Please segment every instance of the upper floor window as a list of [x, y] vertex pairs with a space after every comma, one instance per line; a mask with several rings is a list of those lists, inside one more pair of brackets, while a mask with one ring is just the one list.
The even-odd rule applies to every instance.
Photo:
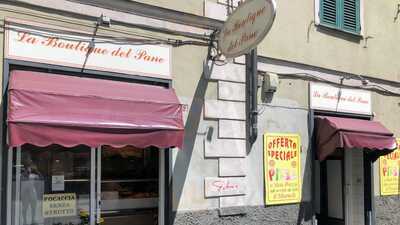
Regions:
[[360, 11], [360, 0], [319, 0], [320, 5], [319, 6], [319, 17], [321, 25], [351, 33], [356, 34], [361, 34]]

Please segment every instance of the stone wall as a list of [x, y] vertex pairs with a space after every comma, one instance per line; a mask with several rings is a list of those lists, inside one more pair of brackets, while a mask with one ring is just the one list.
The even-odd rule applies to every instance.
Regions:
[[181, 212], [175, 215], [173, 222], [174, 225], [259, 225], [263, 224], [274, 225], [311, 225], [310, 204], [306, 203], [299, 205], [286, 205], [269, 207], [259, 206], [244, 207], [238, 211], [244, 212], [244, 214], [233, 216], [220, 216], [220, 210], [212, 210], [189, 212]]
[[398, 196], [394, 196], [386, 197], [376, 196], [375, 199], [375, 207], [376, 221], [376, 225], [399, 225], [400, 223], [400, 212], [399, 214], [400, 206], [400, 195]]

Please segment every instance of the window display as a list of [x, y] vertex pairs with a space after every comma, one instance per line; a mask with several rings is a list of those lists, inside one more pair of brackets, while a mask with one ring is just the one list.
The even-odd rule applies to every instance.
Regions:
[[115, 148], [109, 146], [93, 149], [83, 145], [70, 148], [57, 145], [42, 147], [26, 144], [19, 148], [11, 150], [13, 155], [12, 176], [12, 200], [11, 219], [12, 225], [92, 225], [100, 223], [106, 225], [118, 225], [127, 224], [148, 225], [157, 224], [159, 176], [159, 149], [155, 148], [140, 149], [130, 146]]
[[62, 224], [84, 224], [80, 215], [83, 212], [89, 212], [90, 208], [90, 148], [83, 146], [68, 148], [56, 145], [52, 145], [47, 147], [39, 147], [26, 144], [19, 150], [13, 152], [14, 156], [13, 171], [13, 208], [14, 220], [12, 224], [17, 225], [30, 225], [43, 224], [47, 225]]

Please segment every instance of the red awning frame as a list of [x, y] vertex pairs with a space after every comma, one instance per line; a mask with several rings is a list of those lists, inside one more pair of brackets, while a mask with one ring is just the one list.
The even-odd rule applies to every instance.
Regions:
[[26, 71], [15, 70], [11, 72], [8, 91], [8, 106], [7, 121], [9, 136], [8, 143], [10, 147], [16, 147], [28, 143], [39, 146], [46, 146], [54, 144], [70, 147], [83, 144], [92, 147], [97, 147], [103, 145], [109, 145], [115, 147], [130, 145], [140, 148], [145, 148], [151, 146], [162, 148], [177, 147], [182, 148], [183, 143], [184, 127], [182, 116], [183, 107], [179, 102], [174, 90], [156, 86], [105, 80]]
[[397, 144], [392, 132], [391, 132], [380, 123], [377, 121], [373, 121], [357, 119], [325, 116], [319, 116], [315, 118], [316, 124], [316, 142], [318, 159], [321, 161], [325, 160], [328, 156], [332, 154], [338, 149], [368, 149], [369, 151], [373, 151], [378, 154], [387, 154], [396, 149]]

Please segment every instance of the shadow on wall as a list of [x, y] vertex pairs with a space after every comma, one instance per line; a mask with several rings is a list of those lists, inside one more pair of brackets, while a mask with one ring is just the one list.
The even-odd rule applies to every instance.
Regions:
[[[202, 111], [204, 104], [205, 95], [207, 88], [210, 76], [214, 66], [214, 61], [210, 61], [211, 45], [208, 50], [207, 60], [205, 62], [203, 66], [203, 72], [197, 85], [190, 108], [188, 112], [188, 115], [184, 129], [185, 131], [184, 143], [182, 151], [178, 151], [173, 170], [173, 176], [178, 177], [182, 180], [173, 187], [173, 192], [175, 192], [176, 197], [176, 201], [179, 202], [182, 196], [183, 189], [187, 176], [190, 163], [192, 156], [197, 133], [202, 115]], [[176, 211], [172, 210], [171, 223], [173, 225], [176, 218]]]
[[[263, 184], [262, 193], [259, 193], [263, 200], [263, 208], [266, 210], [262, 210], [263, 219], [259, 224], [272, 224], [310, 225], [312, 224], [313, 214], [313, 207], [312, 200], [313, 194], [312, 187], [312, 165], [313, 159], [312, 146], [312, 142], [311, 138], [313, 125], [310, 119], [310, 113], [308, 109], [302, 108], [279, 106], [272, 106], [268, 110], [260, 113], [260, 120], [259, 129], [261, 130], [259, 138], [263, 138], [262, 135], [266, 133], [298, 133], [301, 137], [301, 147], [302, 151], [301, 156], [301, 168], [304, 173], [302, 177], [301, 188], [301, 201], [298, 203], [294, 203], [278, 205], [265, 205], [267, 189], [265, 185], [266, 181], [265, 179], [266, 165], [252, 167], [253, 170], [264, 170], [257, 176], [263, 178], [251, 178], [260, 180], [256, 182], [260, 185]], [[259, 141], [256, 148], [262, 148], [262, 150], [258, 149], [252, 154], [253, 160], [255, 159], [254, 154], [259, 157], [252, 165], [261, 164], [265, 161], [262, 159], [265, 145], [264, 141]], [[254, 198], [258, 194], [253, 192], [249, 197]]]
[[[301, 201], [298, 214], [297, 225], [303, 224], [303, 221], [308, 221], [313, 220], [314, 212], [314, 206], [313, 202], [314, 196], [314, 170], [313, 163], [314, 157], [313, 144], [313, 140], [314, 124], [313, 119], [310, 112], [308, 114], [308, 134], [309, 140], [307, 148], [308, 152], [306, 160], [304, 166], [305, 168], [304, 177], [308, 177], [312, 182], [304, 182], [305, 179], [303, 178], [302, 186], [302, 190], [307, 190], [311, 189], [310, 198], [311, 196], [311, 201]], [[305, 196], [305, 191], [302, 191], [302, 195], [301, 199], [303, 200]], [[309, 184], [310, 186], [306, 185]]]

